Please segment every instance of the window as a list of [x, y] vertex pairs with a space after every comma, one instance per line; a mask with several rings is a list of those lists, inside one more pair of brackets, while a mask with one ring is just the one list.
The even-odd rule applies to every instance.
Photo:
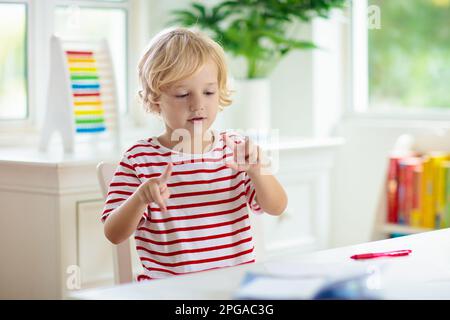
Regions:
[[49, 51], [49, 43], [45, 43], [44, 39], [50, 39], [50, 35], [54, 33], [61, 37], [97, 39], [104, 38], [108, 40], [114, 64], [118, 90], [119, 110], [123, 115], [127, 112], [128, 92], [127, 55], [128, 47], [128, 19], [129, 3], [125, 0], [54, 0], [45, 1], [13, 0], [0, 1], [0, 121], [11, 120], [18, 120], [24, 122], [38, 124], [44, 113], [49, 69], [43, 57], [48, 57]]
[[[357, 111], [379, 113], [429, 113], [450, 114], [450, 96], [448, 92], [448, 85], [450, 81], [450, 29], [448, 25], [450, 18], [450, 0], [398, 0], [392, 1], [378, 0], [353, 1], [353, 74], [354, 106]], [[378, 25], [373, 25], [373, 19], [379, 19]]]
[[26, 4], [20, 3], [0, 3], [0, 106], [0, 119], [5, 120], [18, 120], [27, 118], [28, 112], [27, 71], [27, 8]]

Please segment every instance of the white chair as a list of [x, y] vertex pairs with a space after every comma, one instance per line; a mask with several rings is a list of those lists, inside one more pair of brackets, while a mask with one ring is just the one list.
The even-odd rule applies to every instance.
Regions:
[[[133, 272], [132, 263], [131, 244], [130, 239], [127, 240], [117, 245], [113, 245], [113, 257], [114, 271], [115, 283], [118, 284], [133, 282]], [[97, 166], [97, 175], [101, 190], [105, 199], [107, 195], [109, 185], [114, 175], [117, 165], [112, 163], [100, 162]]]

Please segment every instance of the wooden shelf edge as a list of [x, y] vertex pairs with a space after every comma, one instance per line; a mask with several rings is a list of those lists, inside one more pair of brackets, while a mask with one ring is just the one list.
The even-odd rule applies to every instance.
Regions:
[[425, 232], [436, 230], [431, 228], [417, 227], [413, 227], [404, 225], [392, 224], [384, 224], [380, 227], [380, 231], [384, 233], [404, 233], [411, 234]]

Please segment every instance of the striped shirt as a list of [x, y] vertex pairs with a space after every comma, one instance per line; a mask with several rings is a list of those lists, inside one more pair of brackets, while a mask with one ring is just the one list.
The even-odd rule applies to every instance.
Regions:
[[[145, 210], [134, 234], [137, 251], [144, 269], [144, 274], [137, 277], [139, 281], [243, 264], [255, 261], [254, 248], [248, 209], [258, 214], [264, 213], [255, 200], [255, 189], [249, 176], [244, 172], [239, 172], [225, 166], [225, 159], [233, 159], [232, 149], [226, 145], [223, 138], [224, 132], [213, 131], [215, 138], [211, 151], [201, 154], [190, 154], [178, 152], [161, 145], [155, 136], [145, 140], [140, 140], [125, 152], [110, 184], [101, 220], [104, 224], [111, 211], [118, 207], [136, 190], [139, 185], [148, 179], [160, 176], [169, 161], [173, 164], [172, 173], [167, 182], [171, 196], [166, 201], [167, 212], [163, 214], [155, 202], [150, 203]], [[244, 140], [243, 135], [226, 133], [238, 143]]]

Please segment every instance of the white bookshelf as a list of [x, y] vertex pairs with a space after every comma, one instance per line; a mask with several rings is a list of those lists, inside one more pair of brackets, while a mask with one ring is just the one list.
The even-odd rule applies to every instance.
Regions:
[[397, 233], [401, 233], [412, 234], [430, 231], [434, 230], [431, 228], [417, 227], [413, 227], [406, 225], [402, 225], [390, 223], [385, 223], [380, 226], [380, 232], [385, 233], [383, 234]]
[[[398, 137], [392, 149], [395, 152], [402, 152], [413, 151], [423, 153], [438, 151], [443, 151], [450, 152], [450, 129], [443, 132], [425, 133], [421, 135], [411, 136], [413, 135], [403, 135]], [[386, 218], [386, 203], [385, 176], [379, 192], [379, 198], [372, 235], [372, 240], [379, 240], [389, 238], [390, 233], [415, 234], [434, 230], [433, 228], [417, 227], [392, 223], [387, 223]], [[387, 174], [385, 170], [383, 174]]]

